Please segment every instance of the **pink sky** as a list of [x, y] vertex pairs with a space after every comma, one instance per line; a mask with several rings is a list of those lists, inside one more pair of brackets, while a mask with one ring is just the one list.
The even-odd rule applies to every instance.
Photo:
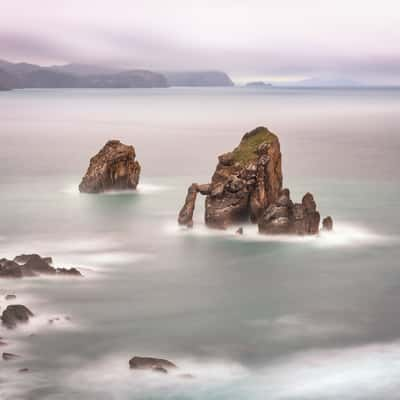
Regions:
[[375, 83], [400, 83], [400, 2], [389, 0], [374, 1], [342, 0], [330, 1], [303, 0], [193, 1], [115, 0], [111, 1], [73, 0], [2, 0], [0, 8], [0, 58], [15, 61], [24, 61], [46, 64], [73, 62], [98, 63], [137, 68], [164, 69], [221, 69], [227, 72], [236, 80], [261, 79], [276, 81], [316, 77], [330, 78], [341, 77]]

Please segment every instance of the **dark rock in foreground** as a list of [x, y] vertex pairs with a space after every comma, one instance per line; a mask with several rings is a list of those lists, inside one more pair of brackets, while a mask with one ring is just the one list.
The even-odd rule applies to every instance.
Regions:
[[142, 357], [136, 356], [129, 360], [129, 365], [131, 369], [147, 370], [151, 370], [156, 372], [167, 373], [171, 369], [176, 369], [177, 367], [175, 364], [168, 360], [164, 359], [149, 357]]
[[55, 268], [49, 264], [53, 262], [51, 257], [42, 257], [37, 254], [31, 254], [25, 255], [16, 256], [13, 261], [4, 258], [0, 260], [0, 278], [17, 278], [37, 276], [42, 274], [53, 275], [83, 276], [82, 275], [79, 270], [73, 267], [71, 268]]
[[23, 271], [20, 265], [16, 263], [13, 261], [3, 258], [1, 259], [0, 260], [0, 277], [21, 278], [23, 275]]
[[41, 257], [37, 254], [23, 254], [16, 256], [13, 261], [19, 264], [25, 264], [32, 259], [39, 257], [45, 262], [48, 264], [52, 264], [53, 262], [52, 257]]
[[[208, 227], [224, 229], [231, 225], [250, 221], [258, 224], [260, 233], [271, 234], [284, 234], [313, 235], [319, 232], [320, 215], [313, 197], [309, 192], [304, 196], [301, 203], [292, 203], [288, 189], [282, 190], [282, 174], [280, 144], [277, 136], [264, 127], [259, 127], [244, 135], [239, 145], [231, 152], [223, 154], [218, 157], [219, 162], [212, 177], [211, 183], [202, 185], [194, 183], [189, 187], [185, 202], [179, 214], [178, 223], [189, 227], [193, 226], [193, 216], [197, 192], [206, 195], [205, 209], [205, 221]], [[325, 223], [327, 230], [331, 224], [327, 219]], [[237, 233], [242, 234], [240, 228]]]
[[22, 305], [9, 305], [3, 312], [1, 318], [3, 326], [4, 325], [9, 329], [15, 328], [19, 323], [24, 323], [28, 322], [30, 318], [34, 315], [26, 306]]
[[126, 145], [117, 140], [109, 140], [97, 155], [91, 158], [89, 167], [79, 186], [80, 192], [91, 193], [99, 193], [111, 190], [133, 190], [137, 187], [139, 180], [141, 168], [139, 162], [135, 160], [136, 155], [134, 147]]

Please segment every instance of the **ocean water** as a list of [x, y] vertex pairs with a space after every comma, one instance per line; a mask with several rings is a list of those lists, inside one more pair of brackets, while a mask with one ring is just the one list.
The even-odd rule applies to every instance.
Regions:
[[[10, 332], [0, 327], [0, 336], [10, 344], [0, 349], [22, 355], [17, 361], [0, 361], [0, 399], [71, 400], [179, 399], [210, 400], [397, 399], [400, 387], [400, 217], [399, 205], [400, 189], [400, 89], [169, 89], [73, 90], [20, 90], [0, 93], [0, 258], [35, 252], [53, 257], [56, 266], [75, 266], [81, 269], [85, 278], [35, 278], [0, 281], [0, 308], [6, 307], [5, 294], [13, 293], [36, 314], [30, 323]], [[176, 218], [191, 182], [207, 183], [217, 163], [217, 155], [233, 148], [245, 132], [263, 124], [280, 136], [285, 184], [296, 201], [307, 191], [313, 192], [322, 216], [333, 215], [335, 231], [311, 238], [269, 237], [258, 235], [255, 226], [244, 226], [244, 236], [234, 235], [235, 228], [222, 232], [207, 229], [203, 223], [203, 199], [199, 197], [193, 230], [177, 227]], [[137, 193], [79, 194], [77, 187], [91, 157], [112, 137], [134, 145], [143, 170]], [[130, 371], [127, 362], [135, 355], [169, 358], [179, 366], [179, 373], [166, 375]], [[180, 373], [191, 373], [194, 379], [182, 379]], [[48, 318], [60, 317], [59, 321], [49, 325]], [[28, 373], [17, 373], [26, 366]]]

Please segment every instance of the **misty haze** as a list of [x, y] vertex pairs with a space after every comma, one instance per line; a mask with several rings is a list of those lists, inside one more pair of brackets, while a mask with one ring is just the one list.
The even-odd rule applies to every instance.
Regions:
[[315, 0], [251, 1], [97, 1], [4, 0], [0, 8], [0, 400], [129, 400], [133, 399], [248, 400], [393, 400], [398, 399], [400, 347], [399, 295], [400, 215], [397, 205], [400, 194], [399, 154], [400, 150], [400, 5], [390, 0], [378, 2], [351, 0], [328, 3]]

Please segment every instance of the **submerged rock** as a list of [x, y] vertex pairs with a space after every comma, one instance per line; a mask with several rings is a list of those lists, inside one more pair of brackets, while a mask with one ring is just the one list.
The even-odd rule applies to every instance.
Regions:
[[14, 294], [8, 294], [5, 296], [5, 300], [12, 300], [16, 299], [16, 295]]
[[77, 276], [82, 276], [81, 272], [77, 269], [73, 267], [71, 268], [56, 268], [56, 271], [58, 275], [62, 275]]
[[171, 369], [176, 369], [177, 367], [175, 364], [168, 360], [164, 359], [149, 357], [142, 357], [136, 356], [129, 360], [129, 365], [131, 369], [150, 370], [157, 372], [167, 373]]
[[239, 227], [236, 231], [235, 233], [238, 235], [243, 235], [244, 232], [243, 227]]
[[333, 229], [333, 221], [332, 217], [328, 216], [324, 218], [322, 222], [322, 227], [324, 231], [332, 231]]
[[[275, 234], [296, 234], [300, 235], [315, 234], [319, 232], [320, 215], [311, 192], [304, 195], [301, 203], [292, 203], [288, 189], [282, 189], [282, 174], [280, 144], [277, 136], [264, 127], [259, 127], [245, 134], [240, 143], [233, 151], [220, 155], [216, 169], [209, 184], [200, 185], [193, 183], [189, 188], [185, 203], [179, 214], [178, 221], [180, 225], [193, 226], [193, 215], [197, 193], [206, 194], [205, 209], [205, 222], [209, 227], [223, 229], [231, 225], [250, 221], [258, 224], [260, 233]], [[240, 228], [237, 233], [242, 234]]]
[[20, 356], [13, 353], [2, 352], [2, 357], [4, 361], [8, 361], [16, 359], [20, 357]]
[[91, 158], [89, 167], [79, 186], [80, 192], [91, 193], [99, 193], [111, 190], [132, 190], [137, 188], [141, 169], [139, 162], [135, 160], [136, 155], [134, 147], [126, 145], [117, 140], [110, 140], [105, 145], [95, 156]]
[[1, 318], [3, 326], [4, 325], [9, 329], [15, 328], [18, 323], [24, 323], [28, 322], [30, 318], [34, 315], [26, 306], [22, 305], [8, 305], [6, 309], [3, 312]]

